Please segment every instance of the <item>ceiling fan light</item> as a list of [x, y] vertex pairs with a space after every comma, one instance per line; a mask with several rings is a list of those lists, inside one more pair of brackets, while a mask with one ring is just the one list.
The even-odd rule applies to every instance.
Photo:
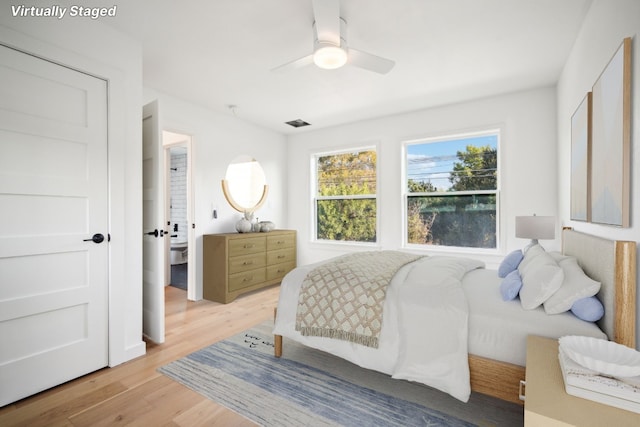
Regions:
[[343, 48], [330, 44], [324, 44], [315, 50], [313, 57], [314, 63], [319, 67], [325, 69], [336, 69], [341, 67], [347, 63], [347, 52]]

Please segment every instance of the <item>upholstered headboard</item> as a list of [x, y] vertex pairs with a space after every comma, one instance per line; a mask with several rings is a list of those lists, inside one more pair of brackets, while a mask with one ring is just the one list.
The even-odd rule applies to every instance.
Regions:
[[605, 308], [605, 314], [598, 324], [611, 340], [635, 349], [636, 307], [636, 242], [611, 240], [583, 233], [567, 228], [563, 229], [562, 248], [564, 254], [576, 257], [580, 265], [588, 276], [600, 282], [602, 286], [597, 296], [602, 302]]

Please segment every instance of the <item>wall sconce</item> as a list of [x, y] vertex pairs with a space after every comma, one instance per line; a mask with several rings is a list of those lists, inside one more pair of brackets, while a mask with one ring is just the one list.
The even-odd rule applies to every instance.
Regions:
[[536, 216], [535, 214], [532, 216], [516, 216], [516, 238], [529, 238], [531, 241], [527, 248], [538, 243], [538, 239], [549, 240], [555, 239], [555, 217], [551, 216]]

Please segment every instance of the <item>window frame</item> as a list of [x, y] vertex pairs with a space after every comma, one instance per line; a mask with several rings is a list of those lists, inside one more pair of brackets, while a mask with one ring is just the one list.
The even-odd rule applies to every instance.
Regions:
[[[310, 181], [311, 225], [310, 230], [311, 234], [310, 238], [311, 242], [324, 245], [359, 246], [374, 247], [380, 246], [380, 205], [379, 201], [380, 171], [380, 163], [378, 159], [380, 150], [378, 144], [366, 144], [339, 148], [332, 150], [314, 151], [310, 153]], [[368, 195], [322, 196], [318, 196], [318, 158], [349, 153], [358, 153], [364, 151], [374, 151], [376, 154], [376, 163], [375, 167], [376, 179], [376, 193]], [[375, 220], [376, 240], [372, 242], [368, 242], [351, 240], [342, 240], [318, 239], [318, 200], [359, 200], [375, 200]]]
[[[473, 253], [488, 254], [500, 254], [502, 245], [501, 232], [502, 228], [501, 213], [502, 208], [501, 197], [501, 150], [503, 130], [501, 126], [491, 126], [481, 129], [463, 132], [447, 133], [404, 141], [402, 145], [402, 154], [401, 158], [402, 166], [401, 180], [402, 210], [402, 248], [414, 250], [425, 250], [439, 252]], [[476, 190], [452, 192], [421, 192], [409, 193], [408, 188], [408, 146], [413, 145], [431, 143], [444, 142], [491, 135], [496, 135], [496, 169], [497, 177], [495, 190]], [[496, 214], [495, 233], [496, 244], [494, 248], [434, 245], [408, 242], [408, 205], [409, 197], [450, 196], [466, 196], [469, 195], [495, 195]]]

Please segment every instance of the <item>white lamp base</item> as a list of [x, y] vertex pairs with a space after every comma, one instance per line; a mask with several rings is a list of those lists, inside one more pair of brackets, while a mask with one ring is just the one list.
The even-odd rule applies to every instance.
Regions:
[[531, 247], [539, 244], [538, 239], [531, 239], [530, 243], [524, 248], [523, 249], [523, 254], [527, 252], [527, 250], [531, 248]]

